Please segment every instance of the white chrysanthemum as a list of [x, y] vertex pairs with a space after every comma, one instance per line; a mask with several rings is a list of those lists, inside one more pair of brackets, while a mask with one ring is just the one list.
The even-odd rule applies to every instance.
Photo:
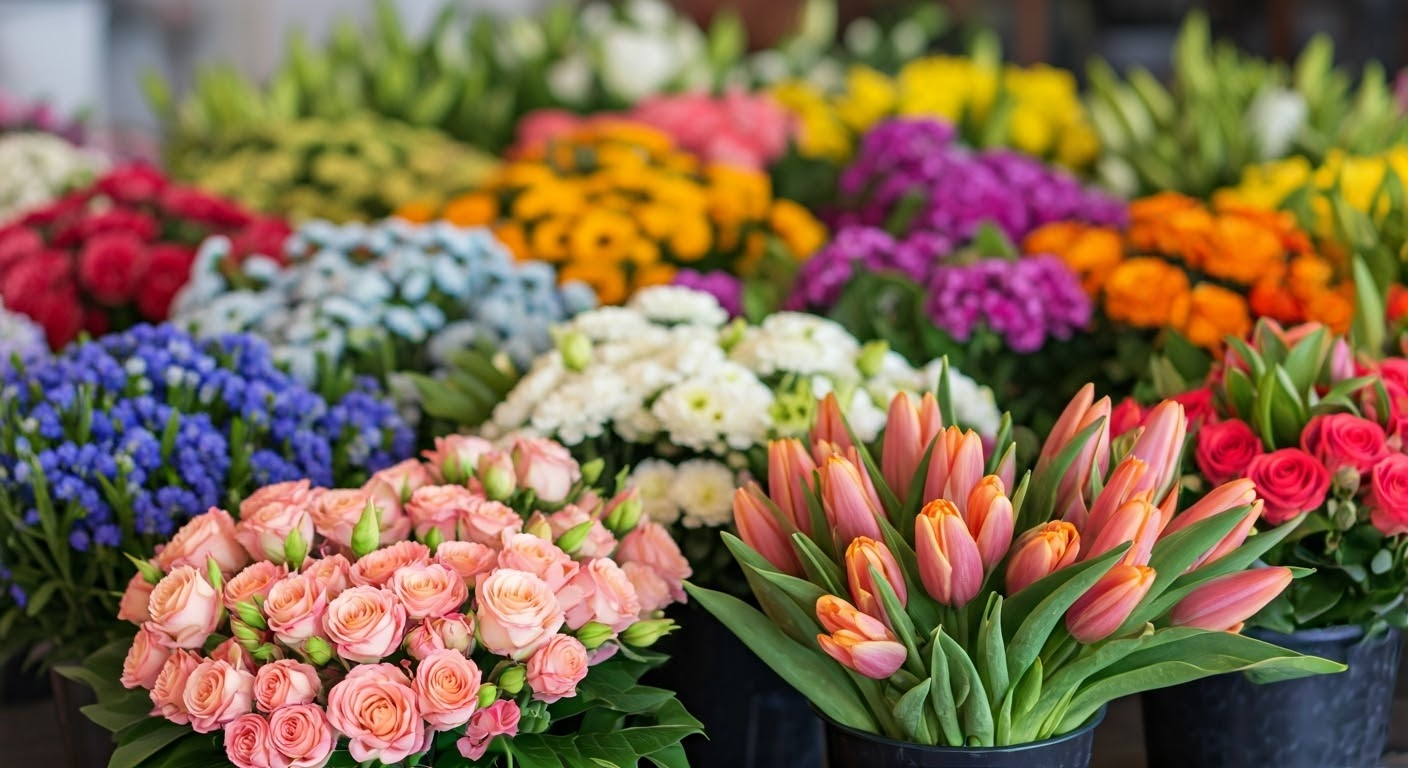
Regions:
[[521, 428], [529, 422], [535, 409], [543, 397], [561, 384], [567, 372], [558, 353], [550, 352], [538, 358], [531, 369], [495, 408], [490, 423], [484, 425], [484, 431], [496, 436]]
[[17, 133], [0, 138], [0, 222], [52, 201], [70, 188], [86, 182], [102, 170], [106, 163], [99, 155], [81, 149], [55, 135], [43, 133]]
[[732, 405], [724, 399], [723, 394], [711, 380], [692, 379], [663, 391], [651, 409], [672, 444], [704, 452], [717, 441], [720, 430], [718, 426], [728, 418], [727, 411]]
[[639, 313], [623, 307], [606, 306], [585, 312], [572, 319], [565, 327], [582, 333], [593, 341], [603, 341], [631, 339], [651, 327], [649, 321]]
[[675, 324], [700, 325], [717, 328], [728, 320], [728, 314], [712, 294], [678, 286], [655, 286], [638, 291], [626, 306], [640, 312], [648, 319], [660, 323]]
[[672, 499], [683, 512], [682, 523], [686, 528], [716, 527], [728, 524], [732, 519], [732, 497], [736, 482], [735, 473], [722, 463], [706, 459], [691, 459], [678, 465], [670, 491]]
[[670, 462], [658, 459], [647, 459], [638, 463], [628, 478], [628, 484], [638, 488], [644, 514], [650, 519], [662, 525], [671, 525], [680, 518], [680, 509], [673, 499], [671, 491], [675, 483], [676, 469]]
[[621, 376], [614, 371], [599, 367], [594, 367], [571, 379], [565, 386], [560, 386], [545, 395], [533, 412], [529, 425], [545, 434], [555, 434], [564, 444], [575, 445], [590, 437], [599, 437], [604, 433], [614, 414], [629, 402], [630, 395]]
[[864, 389], [856, 389], [846, 410], [847, 422], [859, 440], [867, 443], [875, 440], [883, 429], [887, 420], [887, 410], [880, 407]]
[[[944, 414], [946, 420], [953, 421], [971, 428], [984, 435], [995, 435], [1000, 425], [1001, 415], [992, 392], [988, 387], [980, 385], [971, 378], [950, 367], [949, 372], [949, 389], [955, 414]], [[925, 366], [923, 373], [926, 380], [937, 382], [942, 368], [942, 361], [934, 361]]]
[[683, 377], [704, 374], [715, 370], [720, 366], [728, 364], [723, 350], [719, 347], [716, 335], [708, 332], [700, 333], [701, 329], [676, 328], [670, 337], [670, 342], [655, 351], [660, 364], [678, 372]]
[[611, 95], [630, 103], [659, 92], [678, 74], [681, 64], [684, 36], [660, 34], [654, 31], [640, 31], [622, 26], [611, 27], [600, 39], [596, 52], [600, 58], [599, 70], [603, 85]]
[[852, 375], [860, 346], [856, 339], [840, 325], [830, 320], [802, 313], [782, 312], [767, 317], [760, 326], [747, 329], [729, 357], [763, 376], [786, 372], [805, 374]]

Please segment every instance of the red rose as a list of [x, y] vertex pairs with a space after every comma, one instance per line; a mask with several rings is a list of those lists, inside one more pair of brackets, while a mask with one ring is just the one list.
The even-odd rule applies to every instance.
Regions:
[[94, 187], [89, 187], [72, 192], [40, 208], [30, 211], [19, 222], [23, 224], [42, 228], [63, 221], [74, 219], [80, 215], [93, 195]]
[[1132, 398], [1127, 397], [1112, 409], [1110, 417], [1110, 432], [1112, 438], [1118, 437], [1140, 426], [1144, 420], [1145, 410]]
[[84, 219], [79, 227], [82, 239], [86, 240], [101, 234], [116, 232], [130, 234], [143, 241], [155, 240], [160, 231], [160, 226], [152, 216], [139, 211], [123, 209], [113, 209], [94, 214]]
[[21, 226], [13, 226], [0, 229], [0, 275], [4, 275], [12, 266], [31, 257], [43, 248], [43, 241], [39, 233], [27, 227]]
[[166, 188], [160, 197], [160, 205], [168, 215], [181, 219], [218, 228], [243, 227], [251, 221], [252, 216], [234, 203], [223, 198], [213, 196], [189, 187], [172, 185]]
[[130, 302], [146, 269], [147, 255], [145, 245], [131, 233], [109, 232], [94, 236], [85, 243], [78, 257], [78, 275], [81, 286], [98, 301], [111, 306], [117, 306]]
[[1246, 476], [1254, 482], [1258, 495], [1265, 503], [1263, 515], [1270, 524], [1279, 525], [1301, 513], [1319, 508], [1324, 502], [1329, 489], [1331, 477], [1329, 471], [1311, 455], [1297, 448], [1287, 448], [1254, 457], [1247, 468]]
[[1394, 453], [1375, 464], [1370, 473], [1370, 485], [1368, 500], [1371, 507], [1371, 520], [1374, 526], [1386, 535], [1393, 535], [1408, 532], [1408, 456]]
[[1316, 458], [1332, 473], [1344, 466], [1352, 467], [1362, 475], [1374, 467], [1388, 453], [1385, 431], [1375, 422], [1349, 413], [1339, 413], [1313, 417], [1306, 426], [1301, 436], [1301, 448]]
[[166, 186], [168, 182], [161, 173], [150, 166], [135, 164], [112, 170], [97, 182], [97, 189], [120, 203], [135, 204], [154, 201]]
[[1189, 430], [1195, 429], [1199, 424], [1208, 421], [1214, 414], [1212, 392], [1209, 387], [1205, 386], [1200, 388], [1179, 394], [1172, 397], [1170, 399], [1183, 405], [1187, 424]]
[[1195, 452], [1195, 461], [1199, 470], [1212, 486], [1216, 486], [1243, 476], [1250, 462], [1264, 453], [1263, 444], [1246, 422], [1234, 418], [1223, 422], [1207, 423], [1197, 430], [1197, 444]]
[[144, 318], [159, 323], [168, 317], [170, 306], [175, 296], [188, 281], [195, 254], [191, 247], [168, 244], [161, 244], [151, 247], [146, 275], [138, 289], [136, 300], [138, 308]]

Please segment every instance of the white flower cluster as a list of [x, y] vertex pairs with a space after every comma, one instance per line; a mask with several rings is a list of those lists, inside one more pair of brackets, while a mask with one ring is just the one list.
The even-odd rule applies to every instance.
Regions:
[[106, 162], [100, 154], [79, 148], [60, 137], [46, 133], [16, 133], [0, 137], [0, 223], [50, 202], [70, 189], [88, 182], [105, 167]]
[[[633, 475], [653, 519], [694, 527], [721, 525], [729, 519], [736, 469], [747, 465], [746, 452], [775, 437], [801, 435], [810, 424], [804, 416], [816, 398], [835, 391], [858, 438], [873, 441], [883, 427], [888, 403], [897, 392], [918, 393], [932, 389], [939, 379], [938, 363], [917, 370], [884, 347], [863, 346], [840, 325], [818, 316], [778, 312], [756, 327], [731, 322], [712, 295], [679, 287], [657, 287], [638, 292], [626, 307], [606, 307], [584, 313], [557, 328], [558, 347], [538, 358], [528, 373], [498, 406], [485, 430], [492, 435], [519, 432], [553, 437], [570, 446], [600, 438], [642, 446], [662, 460], [641, 462]], [[990, 391], [955, 371], [949, 372], [956, 421], [990, 435], [998, 429], [999, 415]]]
[[483, 339], [524, 366], [550, 346], [549, 327], [596, 303], [590, 288], [576, 283], [558, 288], [552, 266], [537, 262], [517, 262], [487, 230], [461, 228], [442, 222], [419, 226], [396, 218], [371, 224], [308, 221], [285, 242], [286, 267], [260, 255], [242, 260], [240, 274], [230, 277], [222, 271], [231, 246], [226, 238], [211, 238], [199, 250], [191, 280], [175, 302], [171, 321], [203, 335], [249, 331], [268, 339], [276, 359], [305, 381], [313, 378], [319, 353], [335, 363], [349, 350], [385, 337], [433, 369], [444, 365], [450, 355]]

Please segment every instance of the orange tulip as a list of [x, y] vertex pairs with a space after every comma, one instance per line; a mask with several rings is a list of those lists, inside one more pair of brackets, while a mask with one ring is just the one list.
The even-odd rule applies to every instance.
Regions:
[[1244, 621], [1256, 613], [1282, 592], [1292, 581], [1292, 572], [1286, 567], [1266, 567], [1231, 573], [1211, 580], [1195, 588], [1174, 607], [1170, 617], [1172, 625], [1200, 628], [1215, 631], [1239, 631]]
[[1096, 558], [1127, 542], [1133, 542], [1131, 546], [1121, 558], [1119, 562], [1126, 565], [1143, 565], [1147, 563], [1158, 536], [1161, 518], [1159, 510], [1144, 498], [1138, 498], [1125, 503], [1111, 517], [1091, 542], [1081, 559], [1088, 560]]
[[907, 604], [907, 589], [903, 574], [895, 558], [883, 543], [867, 537], [858, 537], [847, 547], [844, 559], [849, 587], [852, 599], [861, 611], [884, 622], [889, 626], [894, 626], [885, 611], [878, 589], [871, 572], [872, 565], [894, 591], [902, 607]]
[[761, 489], [756, 483], [750, 482], [746, 487], [735, 489], [733, 503], [736, 527], [743, 542], [763, 556], [766, 560], [781, 571], [794, 576], [802, 576], [803, 570], [790, 541], [790, 532], [786, 531], [771, 508]]
[[829, 634], [817, 635], [818, 643], [824, 652], [843, 665], [873, 679], [883, 679], [895, 674], [907, 659], [907, 651], [890, 629], [878, 620], [860, 611], [845, 601], [832, 595], [824, 595], [817, 600], [816, 610], [817, 618]]
[[1050, 574], [1075, 562], [1080, 551], [1080, 535], [1073, 524], [1063, 521], [1052, 521], [1033, 528], [1018, 538], [1012, 548], [1013, 553], [1008, 562], [1006, 573], [1007, 594], [1014, 594]]
[[948, 498], [965, 514], [969, 496], [984, 474], [984, 455], [981, 437], [973, 431], [964, 431], [956, 427], [950, 427], [937, 437], [926, 480], [924, 494], [925, 499]]
[[970, 532], [975, 540], [986, 571], [991, 571], [1004, 557], [1011, 545], [1014, 527], [1014, 513], [1011, 500], [1007, 497], [1002, 479], [996, 475], [987, 475], [975, 486], [969, 497], [965, 519]]
[[[1082, 530], [1087, 537], [1093, 539], [1121, 506], [1133, 498], [1133, 488], [1147, 471], [1148, 464], [1136, 457], [1128, 456], [1121, 461], [1110, 474], [1101, 492], [1092, 504]], [[1151, 499], [1153, 494], [1143, 494], [1142, 498]]]
[[1071, 606], [1066, 615], [1067, 629], [1074, 638], [1083, 644], [1091, 644], [1104, 639], [1114, 633], [1127, 619], [1152, 586], [1156, 575], [1154, 569], [1140, 565], [1117, 564], [1099, 580]]
[[915, 543], [921, 580], [929, 595], [943, 604], [957, 608], [964, 606], [976, 596], [981, 588], [984, 575], [983, 563], [978, 546], [956, 506], [946, 499], [937, 499], [925, 505], [916, 520]]

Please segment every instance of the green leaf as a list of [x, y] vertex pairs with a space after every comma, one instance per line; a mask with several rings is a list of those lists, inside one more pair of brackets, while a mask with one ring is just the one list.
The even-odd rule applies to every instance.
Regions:
[[930, 745], [935, 743], [936, 735], [930, 732], [926, 715], [926, 706], [933, 680], [926, 678], [919, 684], [902, 695], [894, 708], [894, 716], [909, 740], [919, 744]]
[[195, 735], [189, 726], [178, 725], [162, 719], [152, 718], [134, 728], [134, 732], [118, 745], [109, 761], [109, 768], [135, 768], [147, 765], [147, 760], [169, 745], [184, 737]]
[[1155, 544], [1148, 564], [1155, 572], [1154, 582], [1149, 591], [1115, 635], [1125, 634], [1146, 623], [1156, 619], [1172, 605], [1159, 599], [1163, 594], [1199, 557], [1208, 552], [1227, 536], [1248, 513], [1249, 507], [1243, 506], [1219, 514], [1162, 538]]
[[938, 632], [936, 636], [947, 658], [950, 676], [960, 690], [966, 690], [970, 693], [958, 703], [967, 743], [974, 746], [993, 746], [995, 729], [992, 712], [985, 686], [970, 658], [962, 647], [946, 633]]
[[1356, 349], [1365, 350], [1376, 356], [1381, 355], [1384, 348], [1386, 333], [1386, 318], [1383, 295], [1378, 284], [1362, 258], [1355, 258], [1353, 265], [1353, 279], [1355, 288], [1356, 308], [1350, 333]]
[[942, 643], [938, 636], [943, 633], [943, 628], [939, 627], [934, 632], [930, 645], [931, 706], [938, 720], [942, 734], [949, 746], [963, 746], [965, 740], [957, 718], [957, 705], [951, 683], [947, 657]]
[[[845, 577], [840, 568], [822, 552], [814, 540], [799, 532], [791, 535], [792, 546], [809, 578], [830, 594], [848, 594]], [[726, 537], [731, 535], [726, 532], [722, 535]]]
[[1324, 353], [1328, 329], [1322, 327], [1298, 342], [1289, 352], [1282, 366], [1290, 378], [1297, 393], [1311, 392], [1318, 377], [1324, 361]]
[[1022, 504], [1022, 518], [1016, 525], [1017, 530], [1025, 530], [1040, 522], [1051, 518], [1061, 478], [1069, 471], [1084, 448], [1105, 425], [1106, 419], [1102, 417], [1075, 434], [1072, 439], [1055, 457], [1052, 462], [1036, 474], [1031, 492]]
[[1002, 623], [1004, 627], [1017, 627], [1007, 648], [1007, 679], [1020, 679], [1038, 656], [1050, 635], [1072, 604], [1110, 570], [1129, 548], [1132, 543], [1126, 542], [1099, 557], [1061, 569], [1041, 579], [1007, 599], [1003, 608]]
[[1001, 621], [1002, 597], [999, 593], [993, 592], [985, 609], [978, 633], [977, 659], [979, 671], [983, 678], [993, 706], [999, 706], [1008, 693], [1009, 681], [1006, 653]]

